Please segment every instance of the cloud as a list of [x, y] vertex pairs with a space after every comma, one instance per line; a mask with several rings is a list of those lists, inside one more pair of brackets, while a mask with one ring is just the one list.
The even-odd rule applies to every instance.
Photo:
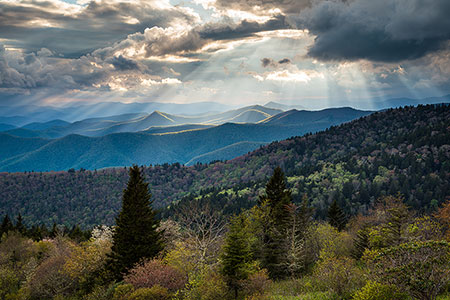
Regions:
[[289, 58], [285, 58], [280, 60], [279, 59], [278, 64], [290, 64], [291, 62], [291, 60]]
[[0, 47], [0, 92], [7, 93], [18, 93], [25, 94], [32, 90], [40, 89], [57, 90], [61, 92], [72, 90], [85, 91], [89, 90], [106, 91], [129, 91], [133, 90], [145, 93], [147, 88], [158, 87], [183, 83], [179, 79], [171, 77], [164, 77], [157, 74], [153, 74], [151, 69], [139, 62], [120, 56], [111, 57], [104, 60], [92, 55], [83, 56], [77, 59], [71, 59], [50, 57], [47, 49], [42, 49], [36, 53], [25, 53], [15, 50], [10, 50]]
[[323, 75], [316, 71], [312, 70], [300, 70], [279, 70], [267, 72], [260, 74], [249, 72], [253, 77], [259, 81], [272, 81], [281, 82], [302, 83], [308, 83], [312, 78], [319, 77], [323, 78]]
[[413, 60], [448, 47], [447, 43], [450, 39], [450, 19], [448, 15], [450, 4], [449, 0], [381, 0], [377, 1], [367, 0], [355, 0], [346, 2], [326, 0], [316, 2], [313, 6], [302, 11], [296, 19], [299, 26], [308, 30], [312, 34], [316, 36], [314, 44], [308, 49], [308, 55], [321, 60], [353, 60], [366, 59], [371, 61], [388, 62], [396, 62], [404, 60]]
[[276, 66], [276, 64], [274, 60], [270, 58], [263, 58], [262, 60], [261, 58], [261, 63], [264, 68], [271, 66]]
[[288, 65], [292, 63], [290, 59], [289, 58], [285, 58], [280, 60], [277, 62], [274, 60], [270, 58], [263, 58], [262, 60], [261, 58], [261, 63], [262, 67], [266, 68], [267, 67], [276, 68], [280, 67], [284, 65]]
[[85, 5], [69, 4], [63, 1], [55, 0], [38, 1], [34, 0], [0, 1], [0, 37], [7, 40], [9, 46], [22, 48], [28, 51], [36, 51], [44, 47], [67, 57], [79, 57], [94, 50], [124, 39], [130, 34], [143, 31], [154, 26], [164, 27], [173, 26], [185, 26], [199, 23], [200, 19], [192, 10], [181, 6], [173, 6], [163, 0], [141, 0], [131, 1], [97, 0], [87, 1]]
[[140, 69], [139, 65], [136, 61], [129, 59], [126, 58], [121, 55], [117, 56], [115, 56], [106, 60], [106, 62], [111, 63], [114, 67], [116, 70], [123, 71], [134, 70], [138, 70]]
[[252, 13], [256, 15], [263, 15], [272, 14], [275, 12], [282, 12], [285, 14], [296, 14], [303, 10], [304, 8], [309, 7], [312, 1], [310, 0], [216, 0], [213, 4], [209, 4], [220, 10], [225, 10], [244, 11]]
[[[196, 56], [203, 54], [211, 54], [227, 47], [224, 44], [252, 37], [258, 37], [258, 33], [286, 28], [290, 27], [284, 16], [278, 15], [263, 23], [244, 20], [238, 23], [234, 23], [229, 20], [226, 22], [209, 23], [193, 27], [189, 26], [181, 27], [154, 27], [145, 29], [143, 33], [135, 33], [130, 35], [125, 39], [112, 45], [112, 46], [93, 51], [93, 56], [103, 57], [116, 56], [120, 55], [130, 58], [142, 58], [165, 59], [172, 61], [184, 62], [197, 60]], [[218, 41], [223, 44], [210, 47], [203, 53], [200, 51], [205, 47]]]

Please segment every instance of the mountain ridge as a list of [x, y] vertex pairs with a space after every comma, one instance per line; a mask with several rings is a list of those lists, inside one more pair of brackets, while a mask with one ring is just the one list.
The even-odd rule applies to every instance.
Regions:
[[[101, 130], [105, 135], [81, 135], [77, 132], [53, 139], [46, 135], [44, 140], [29, 140], [39, 137], [38, 131], [32, 131], [22, 128], [9, 131], [2, 134], [21, 134], [25, 140], [17, 143], [24, 143], [28, 145], [26, 153], [22, 151], [12, 157], [12, 152], [0, 158], [0, 171], [30, 171], [66, 170], [72, 168], [95, 169], [116, 166], [123, 166], [135, 163], [146, 165], [177, 162], [185, 164], [197, 157], [208, 157], [212, 160], [232, 158], [252, 150], [249, 146], [259, 147], [254, 143], [267, 143], [310, 132], [314, 132], [325, 129], [330, 126], [340, 124], [368, 114], [368, 112], [354, 110], [354, 114], [337, 118], [332, 117], [336, 113], [342, 114], [339, 110], [331, 109], [324, 112], [320, 111], [301, 111], [301, 117], [309, 116], [308, 120], [301, 122], [285, 122], [281, 121], [270, 123], [226, 123], [216, 126], [193, 124], [187, 124], [183, 127], [172, 126], [181, 122], [178, 116], [165, 114], [158, 111], [146, 116], [142, 116], [132, 122], [128, 121], [115, 123], [103, 120], [93, 125], [84, 125], [78, 122], [71, 126], [85, 130], [91, 126], [92, 130]], [[253, 106], [225, 113], [221, 117], [225, 120], [231, 116], [240, 116], [251, 109], [260, 110], [260, 106]], [[15, 139], [10, 138], [0, 141], [1, 147], [16, 149], [13, 144], [19, 137]], [[163, 127], [154, 128], [150, 125], [161, 124], [161, 121], [173, 129], [179, 128], [177, 132], [164, 131]], [[240, 142], [249, 142], [254, 144], [241, 145], [218, 152], [214, 151]], [[269, 113], [278, 112], [272, 109], [265, 109], [263, 114], [258, 113], [260, 119], [267, 120]], [[102, 128], [103, 124], [117, 124], [107, 128], [115, 128], [110, 131]], [[47, 134], [56, 128], [52, 127], [42, 132]], [[122, 130], [113, 126], [125, 126]], [[325, 121], [320, 119], [325, 116], [329, 117]], [[134, 132], [133, 129], [147, 129]], [[219, 157], [211, 157], [215, 152]], [[77, 148], [77, 152], [73, 152], [73, 148]], [[230, 149], [235, 149], [234, 155]], [[223, 151], [228, 152], [225, 156]], [[73, 136], [84, 136], [77, 138]]]
[[[431, 211], [440, 205], [450, 193], [450, 131], [450, 106], [428, 106], [393, 109], [372, 114], [353, 121], [318, 132], [271, 143], [252, 152], [225, 162], [216, 162], [212, 164], [195, 164], [188, 168], [177, 163], [156, 165], [143, 168], [156, 207], [165, 208], [162, 213], [168, 215], [174, 204], [196, 198], [225, 213], [237, 213], [242, 208], [251, 207], [263, 191], [268, 178], [276, 166], [281, 166], [286, 173], [288, 185], [296, 202], [300, 201], [303, 195], [307, 195], [317, 217], [324, 218], [331, 200], [336, 199], [348, 215], [364, 212], [382, 195], [404, 195], [406, 204], [420, 211]], [[41, 220], [50, 225], [54, 222], [70, 224], [78, 223], [84, 226], [113, 223], [120, 204], [121, 193], [127, 182], [127, 169], [123, 168], [50, 172], [0, 173], [0, 189], [3, 193], [0, 199], [0, 212], [15, 216], [20, 212], [28, 224], [35, 224]], [[226, 126], [241, 126], [238, 124], [230, 124]]]

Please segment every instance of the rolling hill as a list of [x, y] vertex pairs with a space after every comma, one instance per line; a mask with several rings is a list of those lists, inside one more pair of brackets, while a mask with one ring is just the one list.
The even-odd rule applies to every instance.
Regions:
[[[95, 169], [108, 167], [125, 166], [135, 163], [146, 165], [178, 162], [182, 164], [193, 163], [198, 161], [205, 162], [216, 160], [230, 159], [255, 149], [262, 144], [325, 129], [330, 126], [354, 119], [369, 113], [355, 110], [347, 117], [333, 117], [334, 109], [323, 112], [301, 112], [301, 120], [294, 122], [295, 116], [277, 119], [277, 121], [255, 124], [226, 123], [218, 126], [192, 124], [164, 127], [153, 127], [157, 124], [170, 125], [184, 122], [185, 117], [181, 117], [157, 112], [135, 119], [135, 122], [122, 122], [118, 125], [108, 127], [113, 133], [103, 129], [95, 129], [106, 134], [94, 137], [71, 134], [55, 139], [38, 139], [37, 131], [20, 128], [2, 133], [6, 137], [0, 139], [0, 145], [6, 149], [18, 149], [14, 144], [25, 144], [30, 145], [18, 153], [11, 151], [0, 157], [0, 171], [12, 172], [17, 171], [33, 171], [67, 170], [71, 168]], [[230, 116], [239, 117], [248, 112], [255, 113], [263, 118], [277, 110], [250, 107], [219, 115], [225, 120]], [[92, 121], [92, 128], [99, 126], [113, 121], [100, 119]], [[72, 125], [87, 130], [81, 121]], [[61, 127], [53, 127], [42, 131], [46, 133]], [[342, 110], [336, 109], [336, 116], [342, 116]], [[20, 133], [22, 138], [10, 134]], [[215, 123], [218, 115], [213, 115]], [[147, 129], [142, 132], [138, 129]]]
[[[296, 202], [306, 193], [317, 217], [325, 217], [327, 208], [332, 200], [336, 199], [348, 215], [364, 212], [380, 196], [402, 194], [410, 207], [423, 211], [434, 211], [450, 194], [450, 107], [441, 104], [389, 110], [372, 114], [354, 121], [319, 132], [272, 143], [230, 161], [210, 164], [196, 164], [190, 167], [185, 167], [177, 163], [144, 167], [156, 207], [167, 208], [163, 213], [170, 214], [170, 207], [193, 198], [201, 198], [225, 213], [232, 213], [253, 205], [264, 187], [275, 166], [281, 166], [287, 175], [287, 180]], [[84, 226], [103, 224], [112, 224], [120, 205], [120, 197], [128, 178], [127, 171], [124, 167], [90, 171], [86, 170], [59, 172], [0, 173], [0, 214], [8, 213], [11, 217], [21, 213], [27, 225], [45, 221], [48, 225], [53, 222], [70, 224], [79, 223]], [[81, 141], [86, 138], [72, 137]], [[240, 126], [235, 123], [228, 126]]]
[[0, 132], [3, 131], [11, 130], [12, 129], [16, 128], [16, 126], [4, 123], [0, 123]]
[[215, 112], [224, 112], [233, 108], [230, 106], [213, 102], [200, 102], [187, 104], [165, 103], [154, 102], [142, 103], [101, 102], [92, 104], [80, 103], [75, 103], [69, 106], [58, 107], [52, 106], [22, 105], [0, 106], [0, 122], [2, 122], [18, 126], [22, 126], [31, 122], [47, 122], [56, 119], [61, 119], [70, 122], [79, 121], [88, 118], [93, 118], [106, 117], [112, 115], [123, 114], [144, 113], [148, 114], [156, 110], [163, 111], [173, 114], [181, 114], [190, 115], [203, 114]]
[[72, 134], [76, 134], [94, 137], [98, 137], [113, 133], [132, 132], [144, 131], [154, 127], [172, 126], [192, 124], [197, 125], [220, 125], [228, 122], [239, 123], [256, 123], [274, 115], [283, 112], [281, 110], [273, 109], [256, 105], [241, 108], [220, 113], [214, 113], [188, 116], [184, 115], [175, 115], [159, 111], [155, 111], [149, 114], [143, 113], [124, 114], [112, 116], [96, 118], [91, 118], [71, 123], [61, 123], [65, 121], [56, 120], [45, 123], [34, 123], [18, 128], [5, 131], [12, 135], [23, 137], [60, 138]]
[[315, 123], [317, 124], [326, 123], [324, 124], [335, 123], [344, 123], [362, 116], [369, 115], [374, 111], [362, 111], [351, 108], [345, 107], [343, 108], [336, 108], [320, 110], [320, 111], [291, 110], [275, 115], [264, 120], [260, 123], [269, 124], [299, 125]]

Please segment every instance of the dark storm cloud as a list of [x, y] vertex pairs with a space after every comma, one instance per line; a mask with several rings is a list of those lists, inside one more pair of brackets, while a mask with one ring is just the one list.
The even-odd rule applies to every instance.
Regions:
[[285, 29], [293, 28], [284, 15], [278, 14], [262, 24], [257, 22], [244, 20], [237, 24], [231, 23], [211, 23], [201, 27], [198, 31], [200, 37], [204, 39], [219, 40], [225, 40], [243, 38], [252, 36], [256, 33], [266, 31]]
[[274, 60], [269, 58], [263, 58], [262, 60], [261, 58], [261, 63], [264, 68], [270, 66], [275, 66], [276, 64]]
[[279, 59], [278, 64], [290, 64], [291, 62], [291, 60], [289, 58], [285, 58], [280, 60]]
[[286, 65], [291, 64], [291, 60], [289, 58], [285, 58], [280, 60], [277, 62], [274, 60], [270, 58], [263, 58], [262, 60], [261, 58], [261, 63], [262, 67], [267, 68], [267, 67], [276, 68], [282, 65]]
[[135, 70], [139, 70], [140, 69], [139, 65], [136, 61], [129, 59], [126, 58], [121, 55], [117, 56], [115, 56], [106, 60], [106, 62], [112, 64], [116, 70], [123, 71]]
[[[55, 1], [24, 1], [22, 2], [0, 2], [0, 38], [12, 40], [8, 43], [14, 46], [23, 48], [28, 51], [36, 51], [44, 47], [71, 57], [78, 57], [96, 49], [126, 38], [129, 34], [142, 31], [146, 28], [157, 26], [165, 27], [175, 20], [189, 24], [195, 23], [195, 17], [188, 11], [182, 8], [175, 7], [159, 8], [154, 1], [117, 2], [113, 1], [92, 1], [86, 6], [76, 12], [76, 7]], [[72, 14], [68, 9], [75, 9]]]
[[353, 60], [364, 59], [383, 62], [395, 62], [419, 58], [431, 52], [437, 51], [447, 47], [450, 36], [450, 0], [382, 0], [378, 1], [368, 0], [355, 0], [347, 3], [336, 1], [324, 1], [316, 2], [312, 8], [306, 9], [300, 14], [297, 20], [300, 27], [307, 29], [316, 36], [314, 44], [309, 49], [308, 54], [315, 58], [323, 60]]

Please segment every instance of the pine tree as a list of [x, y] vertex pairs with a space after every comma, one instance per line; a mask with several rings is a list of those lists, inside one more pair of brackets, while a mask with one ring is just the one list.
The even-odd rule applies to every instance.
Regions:
[[387, 221], [384, 226], [384, 230], [386, 235], [386, 246], [390, 247], [392, 246], [396, 246], [402, 243], [404, 239], [404, 234], [405, 228], [408, 222], [409, 216], [408, 207], [404, 203], [404, 198], [398, 193], [397, 197], [391, 196], [386, 196], [383, 200], [387, 207]]
[[277, 167], [266, 186], [266, 195], [260, 197], [259, 202], [260, 207], [266, 207], [269, 209], [268, 218], [263, 226], [263, 243], [262, 263], [263, 267], [267, 268], [270, 277], [274, 279], [285, 277], [288, 272], [287, 268], [286, 253], [284, 247], [286, 243], [287, 236], [286, 236], [289, 225], [290, 214], [287, 207], [292, 203], [292, 196], [290, 190], [287, 189], [285, 176], [281, 168]]
[[250, 244], [249, 242], [250, 238], [247, 229], [245, 216], [239, 215], [231, 220], [229, 230], [226, 237], [222, 257], [222, 274], [225, 276], [228, 286], [234, 291], [235, 299], [237, 298], [241, 280], [247, 279], [250, 270], [250, 266], [252, 259]]
[[116, 225], [113, 236], [113, 242], [111, 254], [109, 255], [108, 268], [114, 280], [121, 280], [125, 272], [141, 260], [145, 258], [154, 258], [163, 248], [161, 232], [156, 231], [160, 223], [156, 218], [156, 213], [151, 207], [152, 201], [150, 201], [151, 195], [148, 189], [148, 183], [145, 183], [138, 166], [132, 166], [129, 172], [129, 179], [127, 187], [124, 191], [122, 199], [122, 208], [116, 219]]
[[20, 213], [18, 214], [20, 215], [18, 215], [15, 227], [15, 230], [22, 234], [24, 234], [26, 230], [25, 226], [24, 226], [22, 217]]
[[2, 223], [0, 227], [0, 240], [4, 233], [8, 233], [9, 231], [13, 230], [13, 225], [8, 215], [6, 214], [3, 219]]
[[359, 260], [363, 255], [366, 249], [369, 249], [369, 230], [368, 226], [364, 226], [363, 228], [357, 231], [356, 236], [353, 241], [354, 248], [351, 253], [352, 257]]
[[347, 220], [345, 215], [341, 208], [338, 204], [336, 200], [334, 200], [331, 204], [328, 211], [328, 220], [330, 224], [331, 225], [340, 231], [341, 231], [345, 228]]
[[54, 222], [52, 226], [52, 229], [49, 235], [51, 238], [55, 238], [56, 237], [58, 233], [58, 229], [56, 223]]

